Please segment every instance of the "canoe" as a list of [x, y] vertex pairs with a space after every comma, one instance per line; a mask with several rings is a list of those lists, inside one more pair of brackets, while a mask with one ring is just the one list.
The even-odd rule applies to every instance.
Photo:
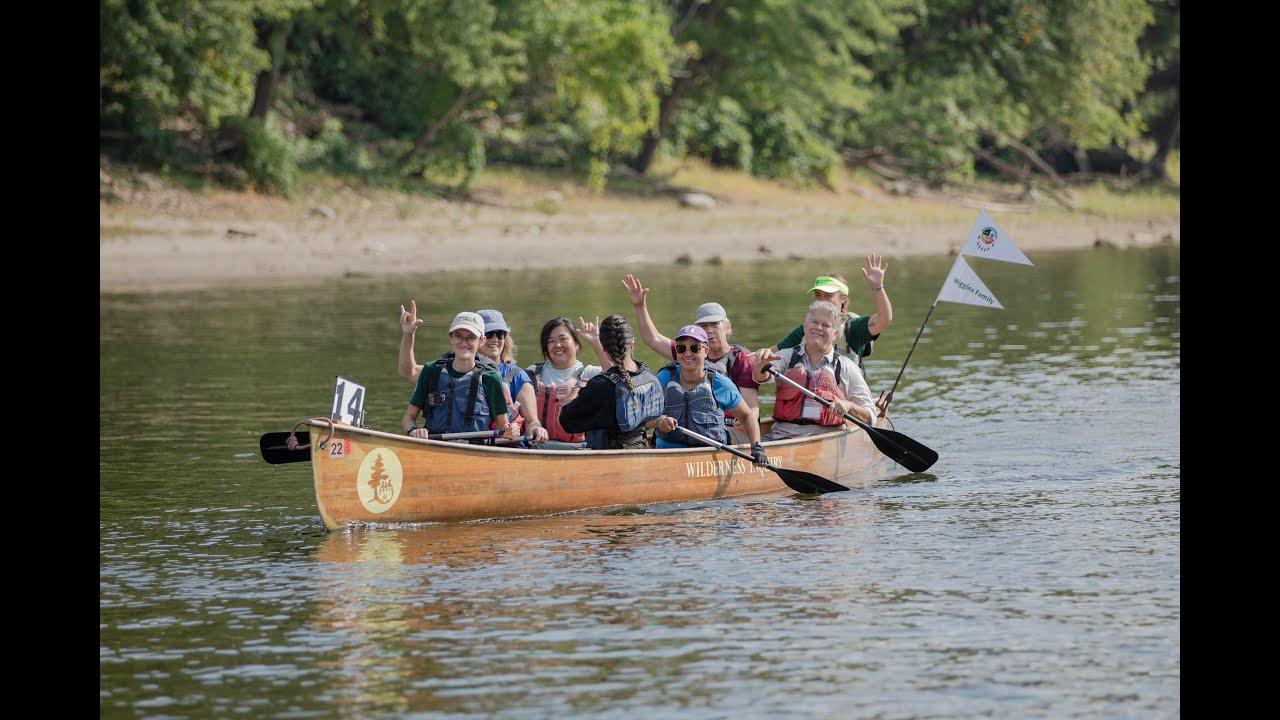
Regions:
[[[307, 426], [316, 501], [325, 527], [331, 531], [354, 524], [429, 523], [551, 515], [589, 509], [708, 500], [789, 491], [777, 473], [717, 448], [610, 450], [531, 450], [412, 438], [318, 418], [298, 422], [298, 442], [308, 442], [301, 426]], [[771, 466], [817, 474], [848, 486], [862, 484], [886, 475], [885, 466], [892, 466], [862, 428], [846, 428], [823, 434], [764, 443]], [[761, 425], [767, 433], [770, 420]]]

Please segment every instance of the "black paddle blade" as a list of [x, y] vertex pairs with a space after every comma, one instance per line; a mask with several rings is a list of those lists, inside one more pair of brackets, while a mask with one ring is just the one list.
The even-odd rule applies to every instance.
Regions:
[[[260, 448], [263, 459], [270, 464], [280, 464], [304, 461], [310, 461], [310, 448], [290, 451], [285, 444], [291, 432], [273, 432], [262, 435], [260, 439]], [[306, 445], [309, 441], [309, 431], [304, 428], [298, 431], [297, 437], [300, 445]]]
[[898, 432], [890, 430], [876, 428], [867, 430], [876, 448], [899, 464], [913, 472], [923, 472], [933, 465], [938, 459], [938, 453], [908, 436]]
[[786, 485], [797, 492], [805, 494], [819, 494], [849, 490], [850, 488], [817, 475], [801, 471], [768, 466], [772, 470], [778, 475]]

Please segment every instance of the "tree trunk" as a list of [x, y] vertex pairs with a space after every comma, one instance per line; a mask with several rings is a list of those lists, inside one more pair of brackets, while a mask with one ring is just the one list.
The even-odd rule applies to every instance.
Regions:
[[1144, 168], [1151, 176], [1163, 180], [1168, 178], [1166, 167], [1167, 158], [1173, 147], [1178, 144], [1180, 133], [1180, 89], [1171, 112], [1156, 123], [1153, 123], [1157, 142], [1157, 150], [1154, 156]]
[[415, 142], [412, 148], [402, 155], [399, 160], [402, 165], [406, 163], [429, 143], [447, 122], [476, 96], [469, 90], [464, 90], [459, 95], [451, 107], [425, 129]]
[[274, 96], [281, 80], [288, 30], [286, 25], [258, 25], [257, 32], [258, 47], [267, 50], [270, 60], [270, 66], [257, 75], [254, 98], [248, 117], [264, 121], [274, 101]]
[[[645, 135], [640, 153], [627, 164], [638, 173], [645, 174], [652, 165], [658, 146], [670, 128], [675, 111], [680, 101], [707, 70], [714, 65], [711, 61], [714, 50], [701, 58], [691, 61], [685, 68], [684, 73], [676, 77], [671, 89], [661, 100], [657, 127]], [[700, 4], [692, 3], [685, 17], [671, 27], [673, 39], [679, 44], [682, 31], [695, 19], [695, 13]], [[706, 18], [703, 23], [708, 30], [714, 28], [719, 15], [726, 5], [722, 0], [713, 0], [707, 5]]]
[[646, 174], [654, 159], [657, 148], [670, 127], [675, 109], [693, 81], [693, 75], [687, 75], [676, 79], [670, 92], [660, 100], [660, 109], [657, 127], [645, 135], [640, 153], [629, 164], [632, 169], [641, 174]]

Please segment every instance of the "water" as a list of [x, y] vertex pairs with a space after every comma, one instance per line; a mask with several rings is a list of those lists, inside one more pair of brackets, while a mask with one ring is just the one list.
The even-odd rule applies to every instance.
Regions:
[[[101, 297], [100, 706], [102, 717], [405, 718], [939, 718], [1176, 717], [1180, 715], [1180, 262], [1176, 248], [1032, 254], [1033, 267], [977, 260], [970, 263], [1006, 310], [939, 303], [908, 363], [890, 411], [899, 430], [935, 449], [942, 458], [927, 474], [903, 474], [845, 493], [664, 505], [527, 520], [326, 533], [319, 521], [306, 462], [272, 467], [257, 457], [257, 437], [327, 411], [336, 374], [366, 385], [369, 425], [395, 429], [412, 388], [395, 374], [399, 305], [414, 297], [426, 322], [416, 342], [419, 362], [443, 351], [447, 322], [458, 309], [498, 306], [513, 326], [524, 364], [537, 359], [537, 330], [552, 315], [632, 314], [620, 281], [629, 269], [653, 289], [649, 310], [668, 335], [708, 299], [728, 307], [738, 341], [752, 348], [774, 342], [802, 320], [811, 278], [832, 269], [852, 279], [855, 310], [871, 311], [856, 259], [564, 271], [452, 273], [285, 288]], [[940, 258], [891, 259], [887, 281], [896, 318], [866, 364], [873, 395], [890, 388], [953, 260]]]

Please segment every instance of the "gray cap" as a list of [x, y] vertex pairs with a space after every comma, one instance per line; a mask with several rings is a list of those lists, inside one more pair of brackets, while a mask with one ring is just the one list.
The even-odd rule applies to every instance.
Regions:
[[697, 310], [694, 324], [719, 322], [727, 319], [727, 315], [723, 307], [719, 303], [711, 302], [700, 305]]

